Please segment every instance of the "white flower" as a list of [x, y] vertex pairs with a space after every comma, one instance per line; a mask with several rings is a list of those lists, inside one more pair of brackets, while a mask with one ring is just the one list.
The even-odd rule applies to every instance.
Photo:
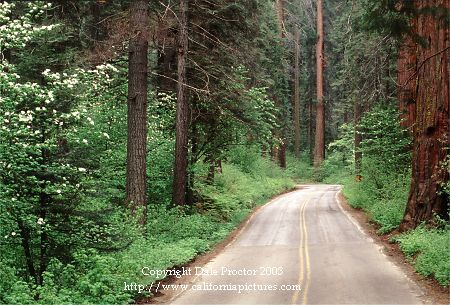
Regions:
[[60, 191], [59, 189], [55, 191], [59, 194], [61, 194], [61, 190]]
[[81, 172], [86, 172], [86, 169], [85, 168], [81, 168], [81, 167], [77, 169]]
[[81, 141], [85, 144], [88, 144], [88, 141], [85, 139], [84, 139]]
[[108, 139], [110, 139], [109, 135], [107, 133], [103, 132], [103, 136], [107, 138]]
[[42, 225], [44, 224], [44, 219], [42, 218], [38, 218], [37, 223], [37, 224]]
[[16, 235], [16, 232], [12, 232], [11, 235], [14, 236]]

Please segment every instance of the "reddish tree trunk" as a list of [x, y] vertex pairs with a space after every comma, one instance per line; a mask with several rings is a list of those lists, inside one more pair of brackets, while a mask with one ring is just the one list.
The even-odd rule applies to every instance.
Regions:
[[130, 20], [131, 36], [129, 44], [128, 100], [128, 108], [127, 121], [128, 125], [127, 158], [126, 193], [126, 199], [131, 209], [132, 213], [136, 214], [139, 209], [138, 222], [145, 225], [146, 215], [146, 167], [147, 133], [147, 90], [148, 62], [147, 58], [148, 46], [148, 27], [149, 23], [148, 6], [148, 1], [144, 0], [136, 0], [131, 3], [130, 12]]
[[185, 85], [186, 81], [186, 60], [188, 49], [188, 37], [187, 20], [188, 0], [180, 0], [180, 4], [179, 23], [180, 21], [178, 56], [178, 74], [177, 97], [176, 122], [176, 133], [175, 156], [174, 170], [173, 191], [173, 204], [178, 205], [184, 205], [186, 198], [187, 173], [188, 157], [188, 101], [187, 101]]
[[[416, 107], [415, 123], [413, 129], [413, 141], [412, 176], [411, 188], [405, 214], [400, 228], [404, 230], [417, 226], [420, 222], [432, 219], [434, 213], [447, 218], [449, 196], [442, 192], [442, 184], [448, 181], [448, 171], [444, 168], [442, 162], [448, 157], [449, 136], [449, 33], [448, 25], [439, 18], [426, 14], [421, 14], [417, 18], [414, 30], [417, 34], [426, 39], [428, 43], [427, 47], [418, 46], [417, 58]], [[440, 6], [450, 10], [450, 0], [423, 0], [415, 2], [419, 9], [429, 6]]]
[[406, 35], [402, 45], [399, 49], [398, 62], [397, 60], [398, 68], [398, 77], [397, 81], [399, 85], [398, 94], [399, 111], [401, 112], [402, 126], [411, 130], [414, 123], [415, 117], [416, 89], [416, 85], [417, 77], [414, 77], [417, 66], [416, 49], [416, 45], [410, 35]]
[[315, 148], [314, 151], [314, 168], [319, 168], [323, 161], [325, 156], [325, 129], [324, 84], [323, 68], [324, 66], [324, 40], [323, 17], [323, 4], [322, 0], [317, 0], [317, 32], [318, 38], [316, 48], [316, 67], [317, 73], [316, 77], [317, 93], [316, 118]]

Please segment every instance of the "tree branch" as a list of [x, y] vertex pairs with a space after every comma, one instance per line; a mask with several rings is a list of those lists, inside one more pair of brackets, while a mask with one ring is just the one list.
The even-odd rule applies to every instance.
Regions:
[[450, 45], [442, 50], [430, 56], [423, 60], [416, 70], [408, 79], [405, 83], [406, 84], [401, 85], [402, 88], [406, 86], [419, 72], [420, 70], [427, 61], [436, 56], [440, 54], [445, 52], [450, 49]]

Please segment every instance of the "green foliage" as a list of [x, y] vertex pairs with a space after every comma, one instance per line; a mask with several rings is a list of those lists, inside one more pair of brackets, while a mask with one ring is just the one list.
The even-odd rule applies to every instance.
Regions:
[[287, 167], [285, 171], [286, 175], [290, 177], [298, 183], [305, 182], [309, 182], [313, 181], [314, 170], [311, 162], [309, 154], [305, 152], [301, 154], [300, 158], [296, 158], [288, 153], [287, 158]]
[[201, 208], [218, 217], [228, 220], [238, 221], [242, 218], [235, 215], [243, 215], [258, 204], [271, 197], [272, 195], [293, 187], [293, 182], [289, 176], [285, 173], [275, 164], [271, 161], [261, 157], [260, 151], [256, 148], [252, 149], [247, 147], [237, 147], [229, 151], [229, 164], [224, 164], [223, 169], [224, 174], [218, 174], [213, 185], [208, 185], [201, 182], [197, 187], [202, 199], [200, 203]]
[[[400, 171], [408, 166], [411, 158], [409, 150], [411, 140], [406, 130], [400, 126], [399, 115], [398, 111], [394, 108], [387, 108], [375, 107], [374, 109], [363, 116], [360, 126], [363, 139], [361, 143], [361, 150], [364, 156], [368, 156], [372, 160], [378, 163], [379, 170], [371, 175], [374, 176], [384, 173], [394, 173]], [[370, 165], [365, 168], [368, 170], [377, 170]]]
[[[343, 192], [352, 207], [365, 210], [373, 221], [379, 226], [378, 233], [385, 234], [397, 228], [402, 221], [409, 193], [410, 175], [409, 167], [410, 159], [410, 153], [408, 149], [410, 142], [408, 134], [400, 127], [397, 110], [391, 108], [381, 107], [377, 107], [363, 116], [359, 129], [363, 139], [360, 149], [362, 153], [362, 181], [358, 182], [351, 176], [353, 163], [347, 156], [352, 156], [352, 145], [353, 129], [343, 125], [339, 139], [329, 145], [330, 155], [324, 163], [322, 172], [326, 173], [325, 180], [334, 182], [337, 175], [339, 183], [344, 184]], [[428, 229], [423, 226], [395, 238], [400, 244], [401, 249], [414, 265], [417, 272], [425, 276], [433, 276], [442, 286], [448, 286], [450, 278], [450, 258], [448, 254], [450, 250], [450, 238], [448, 225], [444, 222], [442, 228]], [[348, 174], [342, 177], [338, 174], [343, 172]]]
[[351, 177], [345, 179], [343, 192], [352, 207], [359, 208], [367, 211], [372, 220], [379, 225], [378, 233], [383, 234], [387, 233], [397, 228], [403, 217], [409, 191], [409, 175], [402, 176], [393, 175], [378, 177], [379, 181], [384, 185], [383, 189], [374, 188], [373, 177], [363, 175], [363, 181], [357, 182]]
[[389, 232], [398, 227], [403, 217], [409, 191], [410, 175], [409, 169], [410, 153], [408, 149], [410, 142], [408, 134], [400, 125], [397, 111], [392, 108], [378, 106], [365, 114], [361, 120], [358, 132], [362, 135], [360, 150], [362, 154], [362, 167], [361, 171], [362, 181], [356, 182], [351, 176], [354, 172], [354, 149], [353, 144], [354, 130], [352, 125], [343, 125], [340, 130], [340, 137], [329, 145], [329, 155], [320, 172], [324, 177], [325, 181], [334, 183], [339, 182], [344, 184], [344, 193], [348, 199], [351, 206], [367, 211], [373, 221], [379, 225], [379, 233], [383, 234]]
[[421, 225], [414, 230], [407, 232], [394, 239], [400, 244], [401, 251], [403, 251], [408, 259], [412, 261], [417, 272], [425, 276], [432, 276], [443, 286], [448, 286], [450, 283], [450, 232], [449, 228], [437, 229], [428, 229]]
[[342, 179], [349, 175], [353, 172], [354, 164], [354, 128], [353, 124], [343, 124], [339, 129], [339, 138], [328, 145], [329, 154], [319, 170], [314, 173], [314, 177], [316, 181], [323, 181], [329, 183], [337, 183]]
[[[3, 268], [2, 277], [18, 284], [11, 286], [0, 280], [0, 294], [7, 304], [72, 304], [126, 304], [131, 297], [136, 297], [137, 291], [123, 291], [123, 282], [135, 282], [141, 284], [149, 284], [157, 278], [149, 276], [143, 276], [140, 272], [144, 265], [152, 269], [166, 269], [186, 263], [197, 255], [206, 251], [227, 236], [232, 229], [243, 220], [250, 210], [275, 194], [292, 187], [294, 183], [275, 164], [260, 157], [258, 152], [254, 151], [253, 155], [245, 157], [254, 159], [252, 165], [245, 173], [237, 165], [223, 164], [223, 171], [212, 185], [201, 184], [198, 191], [205, 200], [194, 207], [196, 213], [189, 213], [178, 208], [171, 209], [159, 204], [150, 205], [148, 212], [147, 239], [129, 236], [133, 243], [121, 250], [111, 254], [99, 252], [95, 250], [80, 250], [74, 253], [73, 258], [68, 264], [57, 259], [52, 259], [44, 275], [43, 285], [32, 288], [15, 275], [14, 268]], [[39, 299], [37, 303], [29, 296], [39, 294]], [[124, 234], [132, 234], [133, 230], [129, 228]], [[89, 233], [94, 231], [91, 223]], [[123, 221], [124, 215], [117, 219]]]
[[412, 1], [386, 0], [378, 1], [380, 0], [364, 0], [363, 6], [365, 7], [364, 14], [360, 21], [360, 26], [366, 30], [383, 32], [382, 33], [396, 36], [400, 36], [411, 31], [408, 21], [408, 17], [415, 13], [414, 2]]

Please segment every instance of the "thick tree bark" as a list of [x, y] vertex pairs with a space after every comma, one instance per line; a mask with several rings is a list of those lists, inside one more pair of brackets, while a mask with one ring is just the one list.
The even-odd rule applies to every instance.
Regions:
[[188, 37], [187, 20], [188, 0], [180, 0], [179, 23], [179, 35], [178, 58], [178, 63], [177, 67], [178, 73], [177, 98], [176, 121], [176, 133], [175, 156], [174, 170], [173, 191], [173, 205], [184, 205], [186, 200], [187, 169], [188, 161], [188, 110], [188, 103], [186, 95], [186, 89], [185, 85], [186, 81], [186, 60], [188, 49]]
[[412, 134], [412, 129], [415, 119], [416, 88], [417, 77], [413, 76], [417, 68], [416, 45], [410, 35], [406, 35], [402, 44], [399, 49], [397, 64], [398, 66], [398, 74], [397, 81], [399, 85], [398, 92], [397, 91], [398, 97], [399, 109], [401, 113], [402, 126], [409, 129]]
[[130, 12], [130, 22], [131, 36], [129, 46], [128, 102], [128, 115], [127, 119], [128, 127], [127, 156], [126, 195], [126, 200], [131, 209], [132, 213], [137, 214], [139, 210], [138, 220], [140, 224], [145, 224], [146, 218], [146, 185], [147, 175], [146, 171], [147, 131], [147, 91], [148, 61], [147, 57], [148, 49], [148, 28], [149, 24], [148, 5], [148, 1], [144, 0], [135, 0], [131, 3]]
[[[426, 14], [421, 14], [417, 18], [414, 29], [416, 33], [427, 40], [427, 47], [417, 46], [417, 71], [413, 72], [417, 75], [416, 86], [416, 109], [415, 122], [413, 129], [412, 181], [406, 210], [400, 229], [405, 230], [416, 226], [423, 221], [431, 220], [434, 213], [448, 219], [448, 206], [449, 200], [448, 195], [442, 192], [442, 184], [448, 181], [448, 169], [443, 168], [443, 161], [448, 157], [448, 148], [450, 144], [449, 131], [449, 62], [450, 52], [448, 48], [450, 43], [449, 39], [450, 35], [449, 26], [440, 18]], [[417, 9], [433, 6], [439, 6], [450, 10], [450, 0], [416, 0]]]
[[300, 157], [300, 90], [299, 85], [300, 53], [300, 34], [297, 28], [295, 31], [295, 49], [294, 54], [295, 60], [294, 58], [295, 63], [294, 72], [294, 151], [296, 158]]
[[316, 69], [317, 73], [316, 77], [317, 93], [316, 116], [316, 129], [315, 138], [314, 161], [314, 166], [316, 169], [320, 167], [324, 159], [325, 155], [325, 120], [324, 97], [324, 78], [323, 74], [324, 60], [324, 40], [323, 17], [323, 0], [317, 0], [317, 32], [318, 38], [316, 48]]

